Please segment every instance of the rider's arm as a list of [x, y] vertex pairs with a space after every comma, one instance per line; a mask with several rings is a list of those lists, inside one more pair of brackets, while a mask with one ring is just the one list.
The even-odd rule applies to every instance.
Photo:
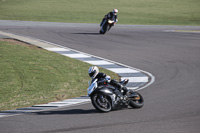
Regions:
[[107, 19], [110, 19], [112, 15], [110, 14], [113, 12], [109, 12], [106, 16]]
[[117, 15], [115, 15], [115, 23], [117, 23], [118, 22]]
[[98, 80], [98, 84], [105, 84], [109, 83], [111, 79], [109, 75], [107, 75], [104, 73], [99, 73], [97, 76]]
[[107, 75], [104, 73], [97, 73], [99, 74], [95, 77], [99, 79], [101, 78], [105, 78]]

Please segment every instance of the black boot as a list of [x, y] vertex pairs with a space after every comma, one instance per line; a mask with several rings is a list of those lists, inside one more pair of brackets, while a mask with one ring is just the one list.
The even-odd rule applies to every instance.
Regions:
[[123, 95], [125, 95], [129, 93], [130, 92], [129, 89], [127, 89], [124, 85], [122, 88], [123, 91]]
[[120, 99], [123, 100], [124, 98], [120, 91], [117, 89], [116, 88], [115, 92]]

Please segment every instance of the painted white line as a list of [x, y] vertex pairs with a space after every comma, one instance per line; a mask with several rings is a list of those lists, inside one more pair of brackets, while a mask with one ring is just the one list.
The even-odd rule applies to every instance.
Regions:
[[140, 87], [127, 87], [127, 88], [132, 90], [136, 90]]
[[65, 102], [59, 101], [57, 102], [51, 102], [47, 104], [68, 104], [68, 102]]
[[73, 99], [69, 99], [67, 100], [56, 102], [52, 102], [47, 104], [35, 105], [32, 107], [59, 107], [73, 105], [82, 103], [92, 101], [89, 99], [85, 99], [77, 100], [77, 101]]
[[92, 57], [87, 55], [81, 54], [63, 54], [61, 55], [67, 56], [73, 58], [89, 58]]
[[33, 110], [8, 110], [6, 111], [2, 111], [5, 113], [19, 113], [17, 114], [21, 113], [24, 113], [33, 112]]
[[32, 107], [58, 107], [63, 106], [68, 104], [41, 104], [39, 105], [35, 105]]
[[113, 63], [107, 61], [101, 60], [103, 61], [83, 61], [93, 65], [112, 65]]
[[[79, 52], [79, 53], [94, 57], [95, 58], [96, 58], [109, 62], [109, 64], [111, 63], [120, 65], [127, 68], [132, 69], [132, 72], [131, 70], [129, 71], [125, 71], [126, 74], [127, 73], [142, 73], [140, 72], [144, 73], [150, 77], [149, 80], [149, 82], [143, 86], [137, 89], [138, 90], [144, 89], [145, 88], [150, 85], [155, 81], [155, 77], [150, 73], [146, 71], [131, 67], [121, 63], [113, 61], [100, 57], [85, 53], [77, 50], [71, 49], [67, 47], [66, 47], [53, 43], [38, 39], [31, 37], [26, 36], [26, 37], [13, 34], [5, 32], [0, 31], [0, 34], [13, 38], [15, 38], [19, 40], [22, 40], [29, 43], [43, 48], [47, 48], [58, 47], [71, 50], [72, 51]], [[113, 72], [120, 73], [124, 73], [125, 72], [120, 71], [121, 72], [116, 72], [116, 69], [112, 69], [111, 68], [111, 72], [113, 70]], [[98, 65], [98, 63], [96, 63], [86, 62], [91, 64], [94, 65]], [[26, 38], [25, 39], [25, 40], [22, 39]], [[101, 63], [100, 65], [102, 65]]]
[[75, 105], [83, 103], [84, 102], [72, 102], [68, 103], [68, 105]]
[[7, 117], [17, 115], [19, 115], [19, 113], [0, 113], [0, 118], [3, 117]]
[[131, 69], [132, 68], [106, 68], [109, 70], [116, 73], [139, 73], [139, 71]]
[[175, 30], [164, 30], [164, 32], [175, 32]]
[[148, 77], [121, 77], [121, 80], [128, 79], [129, 79], [129, 82], [148, 82]]
[[73, 105], [82, 103], [92, 101], [89, 99], [69, 99], [65, 100], [56, 102], [51, 102], [47, 104], [34, 105], [33, 107], [59, 107]]
[[86, 102], [91, 101], [89, 97], [87, 98], [89, 99], [68, 99], [61, 101], [64, 102]]
[[[65, 47], [52, 43], [37, 39], [30, 37], [28, 37], [20, 36], [9, 33], [1, 32], [0, 30], [0, 34], [3, 34], [12, 38], [16, 38], [16, 39], [24, 41], [29, 43], [43, 48], [47, 50], [56, 52], [57, 51], [72, 51], [80, 53], [78, 54], [61, 54], [72, 58], [90, 58], [92, 57], [97, 58], [102, 60], [90, 61], [83, 61], [85, 62], [94, 65], [113, 65], [115, 64], [120, 65], [127, 68], [105, 68], [107, 69], [114, 72], [118, 74], [121, 73], [127, 74], [130, 73], [144, 73], [149, 76], [143, 77], [122, 77], [122, 80], [126, 78], [129, 78], [129, 82], [146, 82], [147, 84], [142, 87], [128, 87], [129, 89], [140, 90], [148, 86], [154, 82], [155, 78], [151, 73], [138, 69], [132, 67], [116, 62], [106, 59], [96, 56], [85, 53], [72, 49]], [[42, 107], [47, 108], [45, 107], [50, 107], [50, 109], [45, 109], [43, 110], [48, 110], [55, 109], [55, 107], [65, 107], [70, 105], [71, 106], [79, 104], [83, 104], [87, 102], [91, 102], [91, 100], [89, 99], [69, 99], [65, 100], [57, 102], [53, 102], [46, 104], [36, 105], [32, 107]], [[0, 117], [4, 117], [8, 116], [17, 115], [15, 114], [9, 113], [12, 115], [9, 115], [0, 113]], [[16, 111], [19, 112], [21, 111]]]
[[186, 33], [200, 33], [200, 31], [198, 30], [164, 30], [164, 32], [173, 32]]
[[54, 105], [58, 104], [63, 105], [61, 104], [65, 105], [63, 104], [69, 105], [70, 104], [74, 104], [83, 103], [81, 102], [52, 102], [47, 104], [50, 104]]
[[51, 48], [43, 48], [50, 51], [70, 51], [70, 50], [63, 48], [58, 47], [55, 47]]

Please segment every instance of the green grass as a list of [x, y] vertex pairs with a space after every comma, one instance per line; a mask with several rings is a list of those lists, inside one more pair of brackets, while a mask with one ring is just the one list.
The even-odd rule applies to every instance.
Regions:
[[103, 16], [114, 8], [118, 8], [119, 10], [118, 19], [119, 17], [119, 24], [134, 24], [157, 25], [200, 25], [200, 0], [114, 0], [116, 1], [100, 0], [97, 1], [93, 0], [0, 0], [0, 19], [9, 20], [17, 20], [40, 21], [62, 22], [83, 23], [100, 23]]
[[[57, 101], [70, 98], [77, 97], [83, 95], [87, 95], [88, 80], [90, 80], [87, 72], [90, 65], [71, 58], [66, 57], [53, 52], [51, 52], [32, 46], [21, 45], [17, 45], [12, 42], [0, 41], [0, 110], [5, 110], [12, 109], [29, 106], [37, 104], [47, 103], [51, 101]], [[118, 79], [118, 75], [106, 70], [102, 69], [100, 70], [104, 72], [116, 79]]]

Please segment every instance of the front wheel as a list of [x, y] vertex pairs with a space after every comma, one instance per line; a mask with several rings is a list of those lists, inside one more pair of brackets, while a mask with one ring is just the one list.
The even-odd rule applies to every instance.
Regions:
[[105, 34], [105, 31], [104, 33], [101, 29], [99, 32], [101, 34]]
[[112, 109], [111, 104], [111, 103], [108, 97], [104, 95], [100, 94], [93, 94], [95, 95], [91, 96], [91, 100], [93, 105], [98, 111], [103, 112], [107, 112], [111, 111], [111, 107]]
[[105, 24], [101, 26], [101, 28], [99, 32], [100, 34], [104, 34], [108, 31], [109, 27], [109, 26], [106, 22]]
[[132, 108], [142, 108], [144, 104], [144, 100], [141, 94], [137, 92], [133, 92], [137, 95], [139, 96], [133, 98], [133, 100], [131, 97], [129, 104]]

